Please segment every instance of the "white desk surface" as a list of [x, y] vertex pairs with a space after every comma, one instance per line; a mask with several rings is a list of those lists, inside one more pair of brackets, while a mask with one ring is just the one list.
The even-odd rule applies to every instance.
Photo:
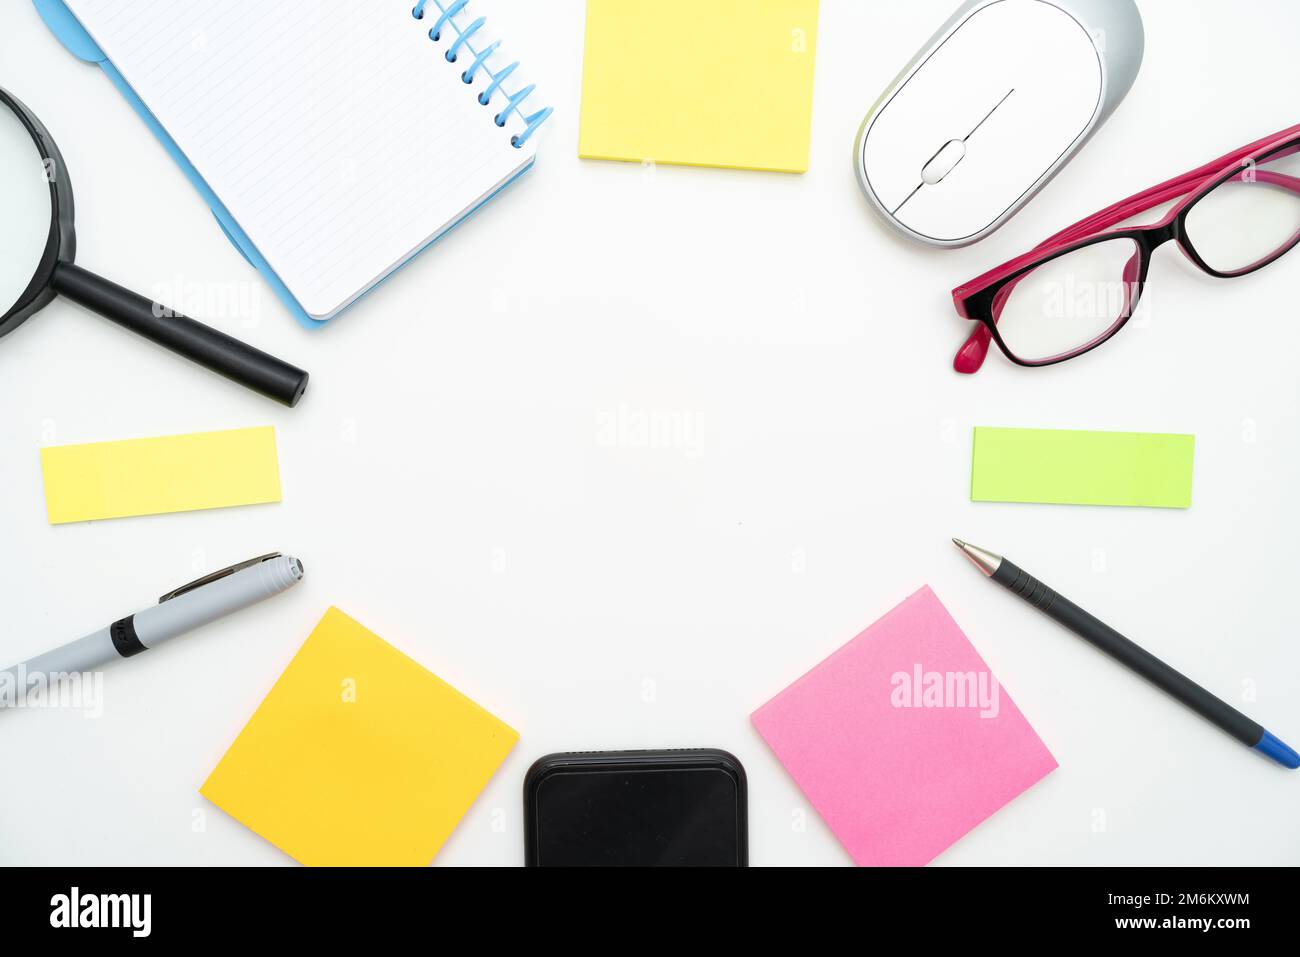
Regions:
[[[522, 740], [437, 858], [441, 865], [520, 865], [522, 776], [533, 759], [556, 750], [707, 746], [732, 750], [748, 769], [753, 864], [846, 864], [850, 860], [751, 727], [749, 713], [922, 584], [931, 584], [1059, 761], [1060, 767], [939, 857], [936, 864], [1300, 864], [1299, 778], [1250, 753], [979, 577], [948, 542], [953, 534], [1004, 552], [1290, 741], [1300, 739], [1300, 657], [1295, 604], [1300, 475], [1298, 254], [1232, 284], [1202, 277], [1170, 246], [1155, 261], [1141, 318], [1093, 355], [1047, 370], [1019, 370], [994, 353], [978, 377], [956, 376], [949, 363], [966, 332], [948, 291], [1082, 215], [1298, 120], [1300, 7], [1288, 0], [1261, 0], [1238, 12], [1221, 3], [1145, 0], [1146, 58], [1134, 89], [1109, 123], [1053, 183], [994, 237], [963, 251], [928, 251], [893, 237], [872, 215], [854, 180], [849, 151], [864, 111], [957, 2], [822, 0], [810, 171], [800, 176], [578, 161], [576, 157], [584, 12], [582, 0], [484, 2], [555, 108], [536, 170], [448, 239], [325, 330], [301, 330], [222, 235], [202, 201], [102, 73], [65, 53], [26, 1], [0, 7], [0, 84], [28, 103], [57, 137], [76, 186], [80, 263], [310, 369], [313, 385], [291, 412], [203, 372], [67, 303], [57, 303], [0, 343], [0, 584], [6, 616], [0, 651], [6, 665], [105, 625], [198, 573], [275, 548], [303, 558], [308, 577], [289, 594], [109, 672], [104, 715], [23, 711], [0, 719], [0, 862], [11, 864], [289, 864], [289, 859], [197, 795], [200, 785], [328, 605], [336, 604], [522, 731]], [[45, 521], [39, 446], [269, 424], [277, 426], [285, 501], [276, 505], [51, 527]], [[972, 504], [967, 493], [974, 424], [1195, 433], [1195, 503], [1188, 511]], [[644, 443], [636, 426], [647, 417], [672, 426], [668, 442]]]

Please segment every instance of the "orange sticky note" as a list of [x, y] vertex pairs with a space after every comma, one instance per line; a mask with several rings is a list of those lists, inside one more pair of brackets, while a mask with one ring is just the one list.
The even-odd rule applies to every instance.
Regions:
[[332, 866], [427, 866], [519, 738], [517, 732], [336, 608], [330, 608], [202, 787], [201, 794], [302, 864]]

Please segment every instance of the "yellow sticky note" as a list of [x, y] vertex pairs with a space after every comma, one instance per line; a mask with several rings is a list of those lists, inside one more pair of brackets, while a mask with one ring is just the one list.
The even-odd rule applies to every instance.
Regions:
[[42, 448], [41, 455], [48, 519], [51, 524], [196, 510], [281, 501], [281, 490], [274, 427], [264, 427]]
[[336, 608], [329, 609], [202, 787], [199, 793], [299, 862], [319, 866], [424, 866], [430, 862], [519, 738], [517, 732]]
[[579, 151], [582, 158], [804, 172], [808, 167], [819, 0], [588, 0]]

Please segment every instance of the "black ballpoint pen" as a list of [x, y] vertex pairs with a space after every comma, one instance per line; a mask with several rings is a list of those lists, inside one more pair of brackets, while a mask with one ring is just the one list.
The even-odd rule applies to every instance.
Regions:
[[955, 538], [953, 542], [983, 573], [1176, 699], [1241, 742], [1291, 769], [1300, 768], [1300, 754], [1258, 724], [1001, 556]]

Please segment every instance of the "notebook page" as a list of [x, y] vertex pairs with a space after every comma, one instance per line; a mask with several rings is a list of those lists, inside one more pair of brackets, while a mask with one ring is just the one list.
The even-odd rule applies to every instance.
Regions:
[[292, 294], [312, 318], [328, 319], [387, 275], [528, 164], [535, 154], [535, 141], [514, 149], [509, 138], [524, 128], [516, 114], [500, 129], [492, 120], [505, 102], [498, 94], [486, 108], [476, 98], [489, 79], [482, 72], [470, 86], [460, 78], [469, 61], [446, 62], [445, 48], [428, 39], [431, 18], [414, 20], [410, 0], [317, 0], [307, 5], [248, 0], [67, 0], [68, 6], [218, 196]]

